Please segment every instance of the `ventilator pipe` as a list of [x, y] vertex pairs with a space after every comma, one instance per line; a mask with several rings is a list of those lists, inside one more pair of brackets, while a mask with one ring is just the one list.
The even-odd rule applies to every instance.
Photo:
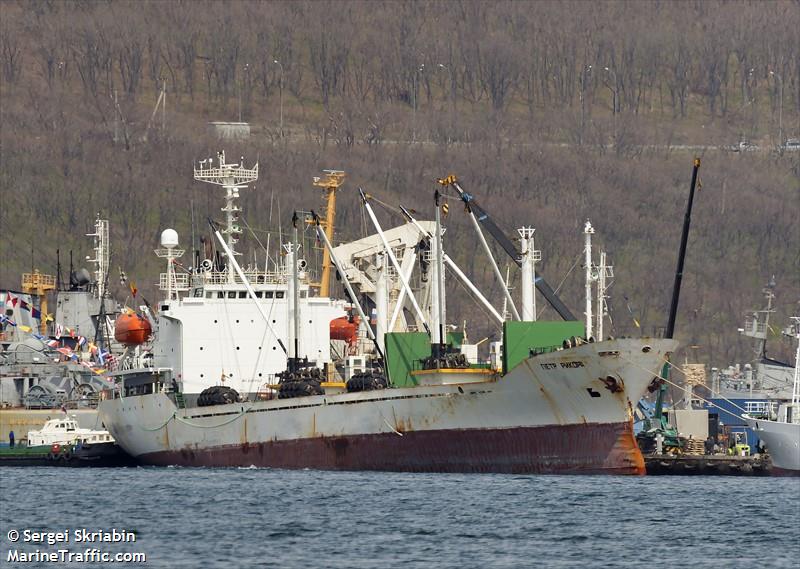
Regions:
[[388, 317], [387, 265], [384, 254], [377, 254], [378, 273], [376, 285], [376, 293], [375, 297], [376, 311], [376, 331], [377, 342], [382, 349], [385, 349], [385, 334], [387, 333]]

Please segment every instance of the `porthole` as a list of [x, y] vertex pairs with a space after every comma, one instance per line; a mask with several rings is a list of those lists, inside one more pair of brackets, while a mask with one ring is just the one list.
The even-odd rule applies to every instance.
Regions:
[[240, 348], [238, 345], [236, 348], [237, 351], [241, 349]]

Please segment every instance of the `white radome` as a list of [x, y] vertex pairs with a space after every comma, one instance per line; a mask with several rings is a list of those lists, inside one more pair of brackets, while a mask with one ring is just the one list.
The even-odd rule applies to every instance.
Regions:
[[167, 248], [174, 248], [178, 246], [179, 242], [178, 233], [173, 229], [169, 228], [162, 231], [160, 241], [162, 247]]

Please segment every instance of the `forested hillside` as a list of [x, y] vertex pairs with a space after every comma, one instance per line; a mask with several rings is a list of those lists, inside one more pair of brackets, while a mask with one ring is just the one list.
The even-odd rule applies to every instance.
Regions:
[[[616, 274], [610, 296], [615, 335], [653, 333], [665, 324], [694, 155], [702, 158], [677, 334], [684, 345], [699, 345], [689, 356], [718, 366], [751, 358], [750, 344], [736, 333], [747, 310], [760, 307], [762, 285], [775, 274], [778, 327], [800, 310], [800, 151], [780, 151], [781, 140], [800, 137], [800, 5], [796, 2], [199, 2], [1, 1], [0, 14], [0, 287], [19, 288], [20, 273], [35, 267], [53, 273], [57, 249], [82, 259], [91, 253], [86, 236], [98, 212], [112, 222], [113, 266], [123, 268], [147, 297], [154, 299], [159, 263], [152, 253], [162, 229], [174, 226], [189, 249], [193, 211], [198, 236], [207, 217], [222, 218], [220, 192], [192, 180], [192, 162], [225, 149], [231, 161], [260, 162], [260, 181], [243, 194], [244, 219], [256, 232], [288, 227], [292, 209], [319, 209], [321, 196], [310, 182], [325, 168], [345, 169], [348, 178], [339, 196], [336, 240], [355, 238], [366, 230], [356, 190], [360, 186], [390, 207], [401, 203], [430, 218], [436, 178], [453, 172], [512, 235], [521, 224], [534, 226], [543, 258], [540, 269], [577, 315], [582, 311], [581, 230], [588, 217], [597, 230], [596, 243], [608, 252]], [[447, 237], [450, 254], [500, 305], [501, 297], [461, 208], [451, 198]], [[449, 312], [455, 322], [469, 317], [473, 338], [493, 332], [486, 317], [452, 280]], [[210, 135], [208, 121], [240, 121], [251, 124], [250, 139], [225, 142]], [[790, 357], [789, 342], [775, 337], [772, 355]], [[246, 234], [241, 248], [265, 256], [252, 234]], [[387, 207], [378, 207], [383, 223], [401, 222]], [[754, 151], [732, 151], [742, 139], [755, 145]], [[114, 272], [111, 286], [124, 298]]]

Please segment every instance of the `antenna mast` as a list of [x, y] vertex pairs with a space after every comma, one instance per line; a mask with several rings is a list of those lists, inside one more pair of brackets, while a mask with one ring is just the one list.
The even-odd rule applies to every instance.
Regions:
[[[248, 184], [258, 180], [258, 163], [251, 169], [245, 168], [243, 156], [239, 164], [230, 164], [225, 162], [225, 151], [217, 153], [218, 166], [213, 167], [213, 157], [199, 162], [199, 168], [194, 167], [194, 179], [199, 181], [222, 186], [225, 191], [225, 207], [220, 210], [226, 213], [225, 227], [221, 232], [226, 238], [226, 243], [232, 256], [241, 255], [234, 248], [242, 233], [238, 224], [240, 208], [235, 201], [239, 198], [239, 189], [246, 189]], [[230, 285], [235, 282], [235, 270], [228, 262], [227, 273], [227, 281]]]
[[108, 272], [110, 260], [109, 239], [109, 221], [100, 219], [100, 215], [98, 212], [95, 226], [95, 233], [85, 234], [94, 238], [94, 248], [95, 258], [93, 259], [87, 257], [87, 261], [95, 264], [95, 297], [99, 299], [104, 298], [107, 285], [106, 276]]
[[604, 335], [604, 319], [608, 314], [607, 295], [606, 293], [608, 289], [607, 279], [613, 278], [613, 267], [607, 264], [607, 253], [601, 250], [600, 255], [600, 259], [597, 274], [597, 304], [596, 309], [597, 313], [597, 317], [595, 325], [596, 337], [597, 340], [602, 340]]

